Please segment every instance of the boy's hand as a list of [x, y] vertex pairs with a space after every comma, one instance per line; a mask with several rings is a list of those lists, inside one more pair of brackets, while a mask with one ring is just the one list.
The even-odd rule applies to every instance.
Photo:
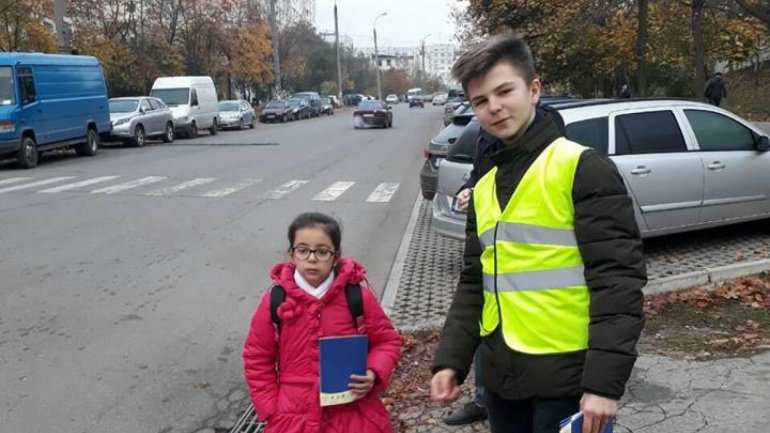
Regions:
[[447, 368], [439, 371], [434, 375], [431, 381], [431, 396], [433, 399], [441, 402], [450, 403], [458, 399], [460, 395], [460, 390], [457, 382], [455, 370]]
[[358, 375], [351, 375], [351, 380], [353, 381], [349, 385], [351, 392], [357, 400], [363, 397], [371, 390], [374, 385], [376, 379], [376, 375], [374, 371], [367, 368], [366, 375], [362, 376]]
[[465, 188], [457, 194], [456, 198], [457, 202], [457, 207], [461, 210], [466, 211], [471, 197], [472, 192], [472, 188]]

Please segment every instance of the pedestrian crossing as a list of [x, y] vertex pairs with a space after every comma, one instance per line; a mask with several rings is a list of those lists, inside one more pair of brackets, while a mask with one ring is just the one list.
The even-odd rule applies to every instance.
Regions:
[[308, 195], [312, 201], [327, 202], [334, 202], [342, 197], [355, 196], [368, 203], [389, 203], [399, 189], [400, 183], [392, 182], [384, 182], [377, 184], [347, 180], [334, 181], [330, 185], [304, 179], [293, 179], [283, 183], [277, 182], [270, 184], [259, 178], [235, 179], [221, 179], [213, 177], [197, 177], [189, 179], [180, 179], [167, 176], [150, 176], [132, 177], [116, 174], [81, 178], [74, 176], [58, 176], [46, 178], [23, 176], [0, 178], [0, 196], [12, 193], [47, 194], [76, 193], [98, 195], [130, 194], [151, 197], [197, 197], [205, 199], [219, 199], [247, 193], [252, 188], [251, 196], [267, 200], [280, 200], [298, 192], [310, 190]]

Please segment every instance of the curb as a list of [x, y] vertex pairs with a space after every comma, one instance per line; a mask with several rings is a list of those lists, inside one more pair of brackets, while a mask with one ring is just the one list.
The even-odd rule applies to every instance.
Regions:
[[418, 187], [418, 194], [403, 237], [396, 256], [394, 263], [387, 281], [385, 290], [381, 301], [381, 305], [385, 313], [390, 316], [395, 305], [395, 302], [405, 261], [414, 231], [422, 202], [421, 192]]
[[715, 283], [739, 277], [756, 274], [770, 270], [770, 258], [761, 260], [743, 263], [739, 263], [711, 268], [705, 268], [702, 270], [655, 280], [649, 283], [644, 287], [643, 291], [645, 295], [659, 294], [669, 292], [687, 289], [697, 286]]

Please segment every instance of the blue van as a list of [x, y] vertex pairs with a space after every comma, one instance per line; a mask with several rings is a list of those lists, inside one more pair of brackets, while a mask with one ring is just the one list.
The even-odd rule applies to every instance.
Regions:
[[97, 59], [89, 56], [59, 55], [32, 53], [0, 53], [0, 155], [15, 156], [22, 167], [31, 168], [37, 165], [39, 152], [66, 147], [73, 147], [78, 155], [91, 156], [96, 153], [100, 142], [100, 136], [105, 137], [109, 135], [111, 128], [106, 87], [103, 73]]

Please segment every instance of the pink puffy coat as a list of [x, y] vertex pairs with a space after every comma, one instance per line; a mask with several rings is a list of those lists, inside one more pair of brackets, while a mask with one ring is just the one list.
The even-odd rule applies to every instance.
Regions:
[[[297, 286], [294, 280], [294, 265], [290, 263], [277, 264], [271, 271], [271, 279], [286, 290], [286, 298], [277, 311], [281, 321], [280, 342], [276, 341], [276, 331], [271, 318], [269, 291], [265, 293], [253, 317], [244, 348], [244, 373], [253, 403], [260, 418], [268, 422], [266, 433], [392, 433], [390, 415], [377, 395], [386, 389], [391, 374], [400, 356], [401, 338], [381, 308], [374, 294], [365, 287], [362, 291], [365, 320], [362, 329], [356, 330], [346, 301], [345, 288], [348, 284], [360, 284], [363, 280], [366, 270], [351, 258], [342, 258], [338, 264], [336, 277], [326, 294], [318, 300]], [[354, 334], [360, 331], [366, 332], [369, 340], [367, 367], [375, 372], [377, 377], [374, 387], [366, 396], [352, 403], [321, 408], [319, 400], [319, 337]]]

